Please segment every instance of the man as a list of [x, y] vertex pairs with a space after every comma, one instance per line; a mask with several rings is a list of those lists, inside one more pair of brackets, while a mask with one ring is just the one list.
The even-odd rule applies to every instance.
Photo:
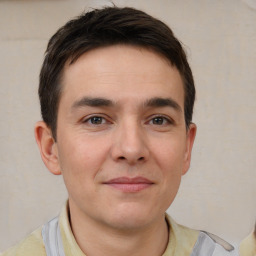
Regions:
[[192, 119], [195, 91], [192, 73], [181, 45], [172, 32], [164, 23], [138, 10], [127, 8], [109, 7], [89, 12], [69, 22], [50, 39], [40, 76], [39, 94], [43, 121], [36, 123], [35, 135], [43, 160], [49, 171], [56, 175], [62, 174], [68, 191], [68, 202], [59, 216], [37, 230], [19, 244], [3, 255], [77, 255], [100, 256], [131, 255], [135, 256], [176, 255], [236, 255], [233, 247], [214, 236], [178, 225], [165, 212], [172, 203], [178, 190], [181, 178], [189, 169], [192, 148], [196, 132], [196, 125], [192, 123]]

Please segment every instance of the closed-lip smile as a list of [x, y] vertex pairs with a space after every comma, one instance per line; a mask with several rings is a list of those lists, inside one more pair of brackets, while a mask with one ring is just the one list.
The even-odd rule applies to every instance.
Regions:
[[139, 176], [133, 178], [127, 177], [120, 177], [108, 180], [109, 181], [103, 182], [103, 184], [108, 185], [118, 190], [128, 193], [133, 193], [138, 192], [150, 187], [155, 183], [150, 180], [146, 178]]

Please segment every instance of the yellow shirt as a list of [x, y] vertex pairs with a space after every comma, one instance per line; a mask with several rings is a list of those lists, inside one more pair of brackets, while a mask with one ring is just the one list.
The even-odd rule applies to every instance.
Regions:
[[[190, 255], [198, 237], [199, 231], [193, 230], [178, 224], [173, 220], [172, 220], [170, 216], [166, 215], [167, 220], [169, 225], [169, 242], [165, 252], [162, 256], [172, 256], [177, 255], [188, 256]], [[5, 252], [0, 256], [46, 256], [46, 253], [43, 240], [41, 233], [43, 228], [41, 227], [35, 231], [15, 246]], [[81, 250], [76, 242], [71, 229], [68, 216], [68, 208], [67, 206], [62, 209], [59, 217], [59, 221], [60, 229], [64, 250], [66, 256], [86, 256]]]
[[255, 226], [255, 231], [253, 232], [241, 242], [240, 247], [240, 255], [243, 256], [256, 256], [256, 228]]

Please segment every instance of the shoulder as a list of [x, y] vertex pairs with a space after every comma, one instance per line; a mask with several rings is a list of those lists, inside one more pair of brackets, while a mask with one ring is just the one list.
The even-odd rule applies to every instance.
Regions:
[[193, 249], [191, 256], [211, 255], [214, 256], [237, 256], [239, 255], [237, 250], [231, 245], [227, 242], [215, 235], [202, 231], [199, 235], [196, 243]]
[[166, 214], [166, 219], [168, 223], [169, 227], [169, 241], [166, 252], [165, 252], [164, 256], [171, 255], [179, 255], [188, 256], [190, 255], [197, 240], [199, 233], [199, 231], [186, 227], [175, 222], [170, 216]]
[[[169, 224], [170, 228], [170, 236], [173, 241], [170, 240], [168, 247], [173, 247], [174, 247], [174, 251], [170, 248], [167, 255], [200, 256], [210, 255], [215, 256], [237, 256], [238, 254], [237, 250], [231, 245], [222, 239], [215, 235], [202, 231], [195, 230], [181, 225], [176, 223], [171, 217], [167, 215], [166, 218]], [[174, 253], [172, 254], [170, 252]]]
[[1, 256], [36, 256], [34, 255], [41, 256], [46, 256], [46, 254], [42, 237], [41, 232], [42, 228], [39, 228], [36, 230], [28, 236], [23, 240], [13, 247], [4, 252]]
[[255, 231], [253, 232], [241, 242], [240, 247], [240, 255], [243, 256], [256, 256], [256, 225], [255, 227]]

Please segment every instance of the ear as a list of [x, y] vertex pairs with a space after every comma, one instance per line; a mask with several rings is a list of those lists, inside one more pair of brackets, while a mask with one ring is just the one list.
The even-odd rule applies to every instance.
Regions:
[[197, 128], [195, 124], [193, 123], [191, 123], [187, 131], [186, 145], [186, 149], [184, 157], [184, 164], [182, 172], [182, 175], [186, 174], [190, 166], [191, 158], [192, 149], [196, 134]]
[[58, 155], [57, 144], [53, 138], [51, 129], [47, 126], [45, 122], [41, 121], [40, 121], [36, 123], [34, 131], [35, 133], [35, 138], [38, 145], [40, 151], [41, 157], [48, 170], [55, 175], [60, 175], [61, 173], [60, 167], [59, 164]]

